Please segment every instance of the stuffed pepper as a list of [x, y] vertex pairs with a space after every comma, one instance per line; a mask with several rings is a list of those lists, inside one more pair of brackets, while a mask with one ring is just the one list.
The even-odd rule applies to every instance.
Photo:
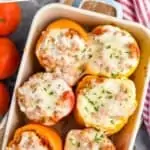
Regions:
[[83, 129], [74, 129], [68, 132], [67, 137], [65, 142], [65, 146], [64, 150], [116, 150], [115, 146], [114, 145], [111, 141], [111, 140], [107, 138], [105, 134], [101, 131], [99, 131], [95, 129], [89, 128], [87, 128]]
[[136, 91], [134, 83], [131, 80], [127, 79], [116, 79], [110, 78], [110, 79], [102, 77], [92, 76], [85, 76], [80, 82], [77, 88], [76, 95], [77, 93], [77, 102], [75, 110], [75, 117], [80, 124], [85, 126], [87, 127], [91, 127], [99, 129], [102, 129], [107, 135], [111, 135], [117, 132], [127, 123], [128, 119], [134, 112], [137, 106], [136, 95]]
[[53, 74], [49, 73], [36, 73], [30, 77], [28, 81], [27, 81], [21, 86], [17, 89], [17, 101], [19, 105], [21, 111], [25, 113], [26, 117], [31, 121], [49, 126], [55, 124], [64, 117], [68, 115], [72, 110], [74, 106], [74, 94], [72, 90], [66, 82], [62, 79], [55, 77]]
[[84, 61], [89, 56], [91, 52], [87, 48], [88, 35], [86, 32], [80, 25], [73, 21], [65, 19], [61, 19], [53, 22], [49, 25], [45, 31], [43, 31], [37, 43], [36, 50], [36, 55], [41, 65], [49, 72], [55, 72], [55, 74], [59, 77], [64, 78], [69, 84], [69, 85], [73, 86], [82, 75], [82, 74], [84, 70]]
[[45, 127], [37, 124], [28, 124], [30, 125], [26, 125], [18, 129], [17, 129], [15, 133], [12, 142], [11, 140], [6, 149], [7, 150], [63, 150], [62, 145], [62, 141], [60, 137], [56, 131], [54, 129]]
[[109, 77], [121, 77], [125, 76], [128, 77], [134, 72], [137, 67], [139, 63], [140, 57], [140, 51], [138, 45], [136, 41], [132, 35], [126, 31], [115, 26], [109, 25], [105, 25], [103, 26], [99, 26], [94, 29], [91, 34], [92, 39], [97, 43], [97, 48], [95, 49], [95, 53], [97, 53], [96, 57], [92, 58], [88, 64], [87, 65], [87, 73], [90, 74], [99, 75]]

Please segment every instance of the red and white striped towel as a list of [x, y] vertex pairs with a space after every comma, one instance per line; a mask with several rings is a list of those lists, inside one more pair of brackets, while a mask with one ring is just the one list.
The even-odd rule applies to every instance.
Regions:
[[150, 28], [150, 0], [119, 0], [117, 1], [121, 3], [123, 7], [123, 11], [124, 19], [125, 19], [138, 22], [146, 26], [146, 27]]
[[[123, 15], [124, 19], [132, 21], [140, 22], [138, 23], [142, 24], [147, 27], [150, 28], [150, 0], [118, 0], [118, 3], [119, 1], [122, 5], [123, 7]], [[146, 97], [145, 102], [143, 114], [143, 119], [146, 126], [147, 130], [150, 136], [150, 83], [149, 81], [149, 86], [148, 88]]]

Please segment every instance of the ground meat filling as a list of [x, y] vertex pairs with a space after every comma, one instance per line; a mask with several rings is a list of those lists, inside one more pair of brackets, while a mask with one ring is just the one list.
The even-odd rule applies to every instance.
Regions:
[[52, 150], [51, 147], [44, 142], [43, 141], [35, 132], [32, 131], [28, 132], [30, 131], [25, 131], [27, 132], [23, 132], [21, 135], [19, 143], [18, 141], [7, 148], [7, 150]]
[[90, 129], [78, 130], [73, 130], [68, 133], [67, 139], [65, 147], [66, 149], [64, 150], [98, 150], [102, 149], [102, 150], [106, 148], [106, 147], [110, 147], [112, 149], [110, 150], [114, 150], [114, 147], [110, 140], [108, 139], [107, 138], [103, 133], [103, 132], [95, 130], [96, 129], [92, 129], [88, 128]]
[[79, 109], [80, 113], [84, 119], [88, 124], [92, 123], [97, 125], [97, 126], [101, 125], [107, 127], [112, 127], [118, 124], [122, 119], [123, 118], [127, 118], [134, 112], [136, 108], [135, 93], [135, 87], [133, 82], [129, 80], [111, 79], [107, 79], [102, 82], [104, 83], [99, 83], [93, 79], [92, 81], [91, 79], [91, 84], [89, 87], [88, 85], [84, 88], [82, 90], [78, 96], [78, 101], [77, 106]]
[[38, 73], [34, 75], [20, 87], [18, 89], [17, 94], [17, 98], [20, 109], [20, 110], [26, 114], [27, 118], [36, 122], [39, 122], [45, 125], [50, 125], [54, 123], [52, 122], [57, 122], [58, 119], [61, 118], [70, 112], [70, 100], [67, 98], [63, 98], [63, 95], [72, 92], [71, 88], [68, 85], [64, 80], [57, 78], [53, 77], [51, 73]]
[[135, 41], [135, 40], [130, 34], [123, 30], [119, 29], [119, 28], [108, 25], [102, 27], [100, 27], [94, 31], [93, 35], [93, 39], [103, 46], [100, 49], [98, 46], [99, 52], [96, 57], [96, 58], [93, 59], [92, 62], [95, 67], [96, 65], [99, 70], [100, 74], [105, 75], [109, 77], [115, 77], [121, 74], [121, 75], [125, 75], [129, 73], [133, 68], [137, 66], [139, 59], [139, 50], [138, 46]]
[[43, 67], [45, 67], [47, 71], [52, 72], [54, 72], [57, 76], [65, 79], [70, 85], [74, 85], [79, 78], [82, 74], [84, 70], [84, 62], [89, 55], [90, 55], [91, 58], [91, 51], [88, 47], [87, 44], [83, 38], [75, 31], [71, 29], [65, 28], [67, 29], [54, 29], [50, 31], [42, 42], [40, 46], [37, 50], [36, 53]]

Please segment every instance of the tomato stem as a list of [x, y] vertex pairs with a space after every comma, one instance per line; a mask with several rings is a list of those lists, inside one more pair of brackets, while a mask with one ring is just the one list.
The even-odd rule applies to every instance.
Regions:
[[4, 18], [0, 18], [0, 22], [5, 22], [5, 19]]

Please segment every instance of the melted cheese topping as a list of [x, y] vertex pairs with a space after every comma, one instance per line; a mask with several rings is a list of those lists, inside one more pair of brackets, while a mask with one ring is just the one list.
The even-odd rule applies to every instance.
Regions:
[[40, 47], [38, 48], [36, 52], [41, 61], [40, 63], [45, 67], [47, 71], [54, 71], [57, 76], [62, 78], [63, 77], [70, 85], [74, 85], [79, 78], [83, 72], [83, 65], [86, 59], [86, 58], [91, 57], [90, 54], [89, 49], [88, 49], [85, 41], [84, 40], [76, 31], [67, 28], [65, 29], [54, 29], [49, 31], [44, 39], [41, 43]]
[[25, 82], [23, 86], [18, 89], [18, 101], [21, 111], [25, 113], [29, 119], [39, 121], [43, 121], [44, 124], [48, 125], [51, 117], [56, 116], [59, 114], [62, 116], [65, 116], [70, 110], [70, 106], [69, 108], [70, 102], [70, 100], [62, 100], [64, 102], [61, 102], [61, 100], [64, 93], [69, 91], [72, 92], [71, 88], [68, 86], [64, 80], [58, 78], [54, 78], [51, 73], [37, 73], [30, 78], [29, 81]]
[[33, 132], [23, 132], [21, 136], [20, 142], [16, 144], [14, 144], [9, 147], [7, 147], [7, 150], [18, 150], [16, 149], [21, 150], [51, 150], [46, 146], [45, 146], [40, 138]]
[[96, 57], [90, 62], [91, 67], [95, 66], [97, 68], [95, 68], [100, 74], [105, 75], [109, 77], [113, 77], [122, 74], [120, 75], [125, 75], [129, 73], [132, 69], [137, 67], [139, 61], [139, 57], [137, 52], [133, 51], [130, 46], [133, 45], [138, 49], [138, 47], [135, 40], [129, 33], [125, 31], [120, 29], [120, 28], [109, 25], [107, 25], [98, 28], [105, 31], [102, 34], [98, 35], [94, 34], [92, 35], [94, 40], [97, 42], [97, 45], [101, 45], [101, 47], [98, 46], [97, 49], [98, 52]]
[[96, 129], [92, 129], [88, 128], [90, 129], [76, 130], [72, 130], [68, 133], [65, 145], [65, 150], [97, 150], [104, 149], [109, 147], [111, 150], [115, 150], [114, 146], [113, 145], [109, 139], [103, 134], [103, 132], [95, 130]]
[[82, 89], [77, 98], [77, 108], [79, 112], [87, 126], [93, 126], [97, 128], [101, 128], [100, 127], [104, 128], [104, 131], [107, 128], [114, 128], [119, 124], [121, 123], [123, 119], [128, 119], [129, 116], [135, 111], [136, 107], [136, 92], [134, 83], [130, 80], [126, 79], [105, 79], [102, 83], [98, 83], [93, 79], [91, 82], [91, 87], [86, 87]]

